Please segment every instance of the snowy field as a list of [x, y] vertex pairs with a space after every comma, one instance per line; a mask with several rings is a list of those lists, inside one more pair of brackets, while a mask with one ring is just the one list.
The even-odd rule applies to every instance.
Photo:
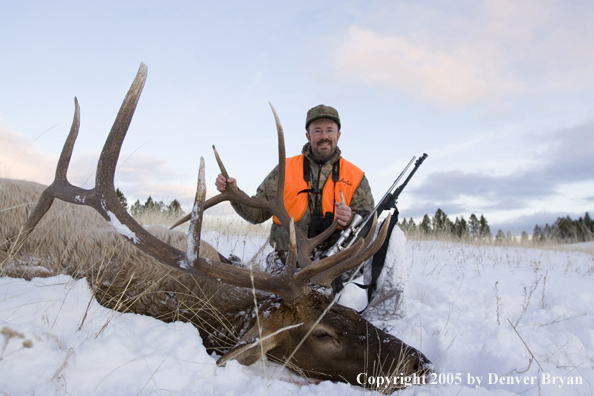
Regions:
[[[392, 279], [383, 280], [390, 285], [404, 286], [404, 316], [400, 319], [385, 314], [371, 314], [371, 321], [420, 350], [435, 363], [435, 373], [428, 384], [401, 391], [403, 395], [593, 395], [594, 367], [594, 259], [590, 253], [471, 245], [429, 241], [406, 241], [398, 229], [392, 239]], [[215, 367], [216, 356], [207, 355], [195, 327], [184, 323], [165, 323], [150, 317], [114, 312], [102, 307], [94, 300], [85, 280], [76, 281], [67, 276], [29, 281], [4, 277], [0, 282], [0, 395], [361, 395], [374, 393], [368, 389], [341, 383], [323, 382], [317, 385], [297, 385], [280, 379], [269, 365], [249, 369], [233, 361], [223, 368]], [[246, 241], [231, 240], [211, 232], [205, 234], [224, 253], [234, 253], [241, 257], [251, 257], [262, 243], [261, 235]], [[349, 291], [348, 298], [357, 301], [356, 293]]]

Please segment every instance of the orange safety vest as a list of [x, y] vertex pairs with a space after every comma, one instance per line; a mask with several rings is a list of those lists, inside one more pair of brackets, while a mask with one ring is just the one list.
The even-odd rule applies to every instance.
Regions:
[[[311, 188], [310, 183], [304, 180], [303, 170], [304, 154], [286, 159], [285, 183], [284, 194], [284, 203], [290, 217], [294, 218], [295, 222], [299, 221], [306, 211], [308, 204], [308, 194], [298, 192]], [[334, 206], [335, 202], [341, 202], [341, 197], [340, 192], [343, 192], [346, 205], [350, 205], [354, 193], [364, 176], [364, 172], [354, 165], [340, 157], [339, 172], [339, 180], [334, 183], [330, 175], [326, 181], [322, 195], [322, 213], [330, 212], [334, 212]], [[273, 220], [276, 224], [280, 224], [278, 218], [274, 215]]]

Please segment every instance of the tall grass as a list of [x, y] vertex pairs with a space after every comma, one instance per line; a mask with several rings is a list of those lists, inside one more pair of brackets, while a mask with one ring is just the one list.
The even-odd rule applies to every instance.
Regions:
[[[206, 213], [203, 219], [202, 228], [203, 232], [215, 231], [222, 234], [234, 236], [243, 236], [247, 237], [254, 236], [267, 236], [270, 231], [271, 220], [263, 223], [254, 225], [246, 221], [234, 213], [219, 215], [213, 215]], [[141, 214], [133, 218], [143, 226], [152, 225], [161, 225], [169, 228], [172, 225], [179, 220], [180, 216], [165, 212], [149, 211], [145, 211]], [[175, 228], [181, 231], [187, 232], [189, 225], [189, 221]]]
[[587, 253], [594, 254], [594, 242], [576, 243], [561, 243], [554, 239], [547, 239], [549, 240], [535, 242], [530, 239], [524, 240], [519, 237], [508, 237], [500, 239], [493, 237], [475, 237], [468, 235], [459, 237], [449, 232], [443, 231], [434, 231], [430, 233], [426, 233], [418, 229], [410, 230], [403, 229], [407, 239], [415, 241], [435, 241], [450, 242], [475, 245], [478, 246], [494, 246], [517, 247], [538, 249], [551, 250], [582, 251]]

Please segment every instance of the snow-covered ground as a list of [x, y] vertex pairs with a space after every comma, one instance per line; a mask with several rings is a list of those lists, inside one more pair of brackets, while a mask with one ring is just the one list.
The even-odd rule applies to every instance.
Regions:
[[[370, 318], [379, 326], [424, 352], [436, 365], [429, 384], [401, 391], [402, 395], [593, 395], [594, 372], [594, 258], [590, 253], [471, 245], [428, 241], [405, 241], [398, 229], [392, 251], [396, 256], [392, 275], [396, 280], [384, 280], [389, 287], [404, 287], [403, 318], [397, 319], [379, 311]], [[114, 312], [102, 307], [93, 299], [85, 280], [74, 280], [67, 275], [30, 281], [3, 277], [0, 282], [0, 395], [301, 395], [318, 394], [339, 396], [370, 394], [369, 390], [341, 383], [323, 382], [317, 385], [298, 385], [277, 379], [270, 367], [247, 368], [233, 361], [223, 368], [215, 367], [216, 358], [207, 354], [194, 327], [184, 323], [165, 323], [150, 317]], [[240, 244], [206, 232], [205, 238], [215, 242], [221, 251], [248, 258], [261, 244], [261, 236]]]

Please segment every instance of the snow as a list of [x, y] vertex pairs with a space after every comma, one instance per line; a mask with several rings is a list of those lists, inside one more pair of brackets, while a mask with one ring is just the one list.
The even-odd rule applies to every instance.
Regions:
[[104, 210], [109, 218], [109, 224], [121, 235], [129, 239], [135, 244], [139, 244], [139, 239], [137, 235], [126, 225], [120, 222], [116, 215], [112, 212], [108, 210]]
[[195, 202], [192, 210], [188, 233], [187, 237], [186, 260], [179, 263], [181, 268], [187, 269], [194, 266], [194, 264], [198, 258], [199, 252], [199, 247], [196, 246], [195, 235], [197, 222], [199, 218], [200, 212], [200, 208], [197, 201]]
[[[366, 314], [373, 323], [422, 351], [435, 364], [435, 374], [427, 385], [412, 387], [400, 393], [404, 395], [594, 395], [591, 384], [594, 378], [594, 257], [583, 252], [470, 245], [431, 241], [406, 241], [399, 229], [394, 229], [385, 278], [380, 278], [388, 303], [376, 307]], [[0, 277], [0, 329], [7, 329], [0, 337], [0, 395], [207, 395], [218, 394], [241, 395], [362, 395], [371, 393], [361, 387], [324, 381], [319, 384], [299, 385], [289, 382], [294, 380], [267, 364], [249, 368], [232, 361], [225, 367], [216, 367], [217, 356], [208, 355], [195, 328], [187, 323], [165, 323], [150, 317], [114, 312], [99, 305], [92, 296], [85, 280], [74, 280], [67, 276], [28, 280]], [[394, 297], [402, 294], [404, 303], [396, 307]], [[24, 341], [31, 341], [31, 348], [23, 347]], [[400, 310], [390, 317], [389, 309]], [[239, 248], [253, 245], [250, 241]]]

